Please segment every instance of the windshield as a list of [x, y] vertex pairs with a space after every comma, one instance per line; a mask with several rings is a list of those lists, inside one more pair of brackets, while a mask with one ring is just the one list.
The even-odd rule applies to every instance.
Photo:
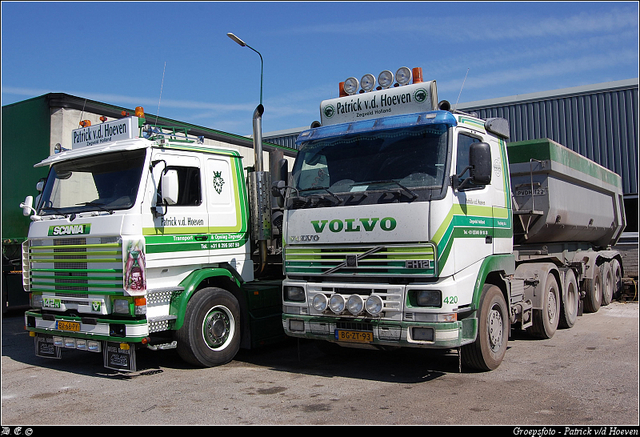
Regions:
[[95, 156], [59, 163], [52, 166], [39, 205], [42, 215], [76, 213], [87, 211], [103, 210], [111, 212], [118, 209], [128, 209], [134, 204], [138, 190], [145, 157], [145, 150], [137, 150]]
[[304, 196], [315, 194], [323, 194], [332, 196], [342, 193], [361, 193], [369, 191], [396, 191], [399, 198], [412, 199], [432, 195], [434, 191], [440, 193], [444, 184], [447, 159], [447, 125], [431, 125], [378, 132], [317, 140], [305, 143], [299, 152], [292, 172], [294, 188], [293, 195]]

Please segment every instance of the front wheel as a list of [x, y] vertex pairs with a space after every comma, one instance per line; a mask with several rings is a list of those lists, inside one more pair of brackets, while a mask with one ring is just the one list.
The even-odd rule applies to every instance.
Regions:
[[478, 330], [477, 337], [474, 343], [462, 347], [462, 358], [465, 366], [486, 371], [496, 369], [502, 361], [506, 352], [509, 332], [509, 320], [508, 311], [504, 297], [500, 289], [494, 285], [486, 284], [483, 288], [480, 304], [478, 322]]
[[177, 350], [182, 359], [192, 364], [205, 367], [210, 367], [224, 364], [232, 360], [238, 352], [241, 338], [240, 326], [240, 308], [237, 299], [229, 292], [219, 288], [212, 287], [200, 290], [191, 298], [187, 306], [184, 324], [176, 333], [176, 337], [178, 344]]

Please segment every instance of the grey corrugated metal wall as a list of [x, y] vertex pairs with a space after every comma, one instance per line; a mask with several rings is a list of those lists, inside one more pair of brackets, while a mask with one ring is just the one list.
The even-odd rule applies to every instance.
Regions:
[[628, 196], [638, 195], [638, 83], [635, 79], [635, 84], [631, 83], [616, 86], [605, 84], [583, 91], [575, 89], [560, 90], [554, 93], [542, 93], [511, 102], [489, 101], [460, 104], [457, 109], [467, 112], [476, 112], [480, 118], [503, 117], [510, 122], [511, 142], [539, 138], [549, 138], [612, 170], [622, 177], [624, 193]]

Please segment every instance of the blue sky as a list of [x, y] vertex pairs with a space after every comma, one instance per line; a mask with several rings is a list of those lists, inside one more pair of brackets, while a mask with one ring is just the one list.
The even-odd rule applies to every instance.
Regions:
[[256, 53], [231, 41], [225, 34], [231, 31], [261, 53], [264, 59], [263, 98], [263, 132], [305, 127], [318, 118], [320, 101], [338, 96], [338, 83], [348, 77], [396, 69], [401, 66], [422, 67], [424, 80], [437, 80], [439, 98], [456, 103], [464, 80], [460, 103], [638, 77], [638, 2], [383, 2], [2, 2], [2, 106], [51, 92], [62, 92], [128, 108], [144, 105], [146, 112], [240, 135], [251, 134], [251, 118], [260, 96], [260, 58]]

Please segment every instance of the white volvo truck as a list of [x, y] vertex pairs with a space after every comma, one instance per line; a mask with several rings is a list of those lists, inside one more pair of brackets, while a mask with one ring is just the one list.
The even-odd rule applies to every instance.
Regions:
[[328, 341], [341, 346], [374, 348], [399, 347], [457, 349], [465, 366], [486, 370], [496, 369], [503, 359], [512, 327], [528, 331], [537, 337], [550, 338], [558, 327], [571, 327], [582, 309], [593, 311], [610, 301], [622, 278], [621, 257], [609, 247], [617, 241], [625, 226], [620, 176], [552, 141], [547, 139], [507, 144], [509, 125], [502, 117], [485, 120], [455, 110], [445, 101], [438, 103], [435, 81], [422, 82], [421, 69], [400, 68], [395, 75], [387, 70], [377, 78], [368, 74], [360, 81], [352, 77], [340, 84], [340, 97], [321, 102], [321, 120], [298, 136], [299, 152], [290, 176], [274, 184], [274, 192], [281, 195], [285, 208], [284, 241], [283, 326], [288, 336]]
[[[136, 371], [136, 351], [141, 348], [156, 350], [175, 348], [186, 361], [201, 366], [213, 366], [231, 361], [240, 347], [252, 347], [285, 338], [281, 325], [281, 267], [271, 281], [267, 276], [266, 259], [278, 250], [267, 245], [271, 240], [271, 206], [258, 200], [268, 198], [268, 172], [262, 171], [262, 137], [254, 134], [255, 168], [246, 176], [240, 154], [235, 149], [205, 145], [202, 138], [189, 138], [187, 132], [146, 124], [142, 107], [137, 115], [73, 130], [73, 149], [49, 157], [36, 165], [51, 167], [35, 205], [30, 195], [22, 205], [24, 214], [32, 217], [27, 240], [23, 245], [23, 286], [30, 294], [32, 308], [25, 313], [26, 328], [34, 339], [36, 355], [59, 359], [67, 348], [102, 354], [105, 367], [123, 371]], [[254, 114], [254, 131], [261, 132], [261, 104]]]

